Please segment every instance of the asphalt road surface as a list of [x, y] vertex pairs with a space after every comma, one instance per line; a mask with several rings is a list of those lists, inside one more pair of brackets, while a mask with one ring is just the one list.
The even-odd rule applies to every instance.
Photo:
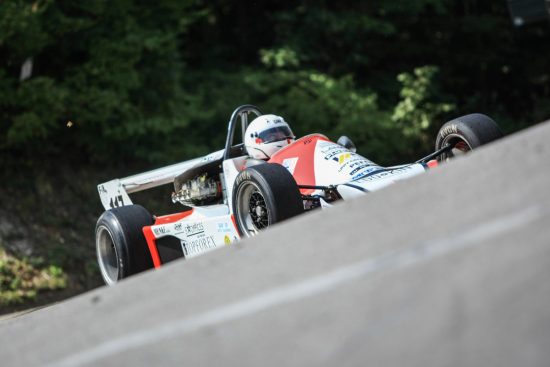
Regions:
[[140, 275], [110, 288], [101, 288], [54, 306], [0, 322], [0, 366], [427, 366], [550, 366], [550, 144], [550, 123], [545, 123], [495, 143], [425, 174], [328, 210], [307, 214], [276, 227], [256, 237], [189, 261], [176, 262], [159, 270]]

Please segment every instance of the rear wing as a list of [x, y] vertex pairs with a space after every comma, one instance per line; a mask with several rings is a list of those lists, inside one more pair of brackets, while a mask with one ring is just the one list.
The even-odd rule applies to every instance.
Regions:
[[153, 170], [119, 179], [115, 179], [98, 185], [97, 188], [103, 207], [107, 210], [114, 208], [133, 204], [129, 196], [129, 194], [172, 183], [175, 178], [183, 172], [197, 165], [223, 158], [225, 149], [222, 149], [206, 156], [171, 165]]
[[172, 183], [176, 177], [185, 171], [199, 165], [216, 160], [226, 160], [234, 153], [234, 149], [242, 149], [243, 144], [233, 146], [233, 140], [238, 120], [240, 117], [243, 140], [246, 129], [248, 125], [248, 113], [252, 113], [258, 116], [262, 115], [261, 111], [256, 106], [250, 105], [242, 105], [233, 111], [229, 123], [225, 149], [220, 150], [200, 158], [198, 158], [138, 174], [120, 179], [115, 179], [102, 184], [98, 185], [98, 191], [103, 207], [107, 210], [117, 207], [133, 204], [128, 194]]

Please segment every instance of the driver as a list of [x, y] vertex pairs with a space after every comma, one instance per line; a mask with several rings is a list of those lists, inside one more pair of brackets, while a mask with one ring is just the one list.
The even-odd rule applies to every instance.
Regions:
[[244, 143], [249, 156], [255, 159], [268, 160], [271, 156], [282, 148], [290, 144], [295, 141], [295, 137], [289, 126], [282, 117], [271, 114], [260, 116], [253, 120], [248, 127], [245, 133], [245, 138]]

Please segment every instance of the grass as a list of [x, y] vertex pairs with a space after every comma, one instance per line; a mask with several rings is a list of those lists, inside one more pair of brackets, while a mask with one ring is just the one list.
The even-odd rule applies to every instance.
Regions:
[[18, 258], [8, 253], [5, 249], [0, 247], [0, 307], [5, 306], [9, 306], [35, 300], [39, 292], [63, 289], [67, 287], [67, 276], [63, 270], [57, 266], [44, 264], [43, 259], [38, 257], [26, 258]]

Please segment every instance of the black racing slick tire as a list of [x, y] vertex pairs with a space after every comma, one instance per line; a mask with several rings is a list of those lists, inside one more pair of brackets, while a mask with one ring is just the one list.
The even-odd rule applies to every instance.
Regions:
[[153, 216], [144, 208], [139, 205], [130, 205], [116, 208], [106, 211], [99, 217], [96, 227], [96, 252], [101, 274], [103, 279], [107, 285], [112, 285], [122, 279], [134, 274], [144, 271], [153, 267], [152, 258], [144, 235], [142, 230], [144, 226], [148, 226], [154, 224]]
[[281, 222], [304, 212], [303, 200], [295, 180], [288, 170], [279, 164], [262, 164], [247, 168], [238, 175], [234, 183], [232, 200], [236, 223], [241, 236], [248, 237], [253, 235], [275, 223]]
[[445, 161], [455, 156], [472, 150], [502, 137], [503, 135], [499, 127], [495, 121], [486, 115], [476, 113], [463, 116], [450, 121], [444, 124], [440, 129], [437, 135], [435, 146], [436, 152], [448, 144], [452, 149], [440, 155], [439, 161]]

